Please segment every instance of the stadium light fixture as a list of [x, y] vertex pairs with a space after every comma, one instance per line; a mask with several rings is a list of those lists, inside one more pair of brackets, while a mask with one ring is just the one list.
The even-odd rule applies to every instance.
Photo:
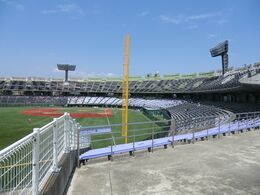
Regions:
[[62, 70], [65, 71], [65, 82], [69, 81], [68, 80], [68, 71], [75, 71], [76, 67], [76, 65], [64, 64], [57, 64], [57, 66], [58, 70]]
[[210, 49], [211, 56], [214, 57], [221, 56], [222, 58], [222, 74], [226, 74], [224, 73], [228, 71], [228, 47], [229, 43], [228, 45], [228, 40], [225, 41], [220, 43], [214, 47]]

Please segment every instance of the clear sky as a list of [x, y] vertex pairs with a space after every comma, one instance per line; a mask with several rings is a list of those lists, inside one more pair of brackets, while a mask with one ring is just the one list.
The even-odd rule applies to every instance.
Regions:
[[100, 76], [121, 76], [123, 60], [123, 40], [126, 33], [130, 33], [131, 37], [130, 73], [134, 76], [143, 76], [148, 73], [154, 73], [158, 71], [160, 74], [189, 73], [215, 70], [221, 67], [221, 58], [211, 58], [209, 49], [218, 43], [227, 39], [230, 41], [229, 64], [235, 67], [260, 61], [260, 0], [220, 0], [216, 1], [200, 0], [108, 0], [0, 0], [0, 76], [24, 76], [63, 77], [63, 73], [55, 70], [57, 63], [77, 64], [77, 71], [70, 76], [75, 77]]

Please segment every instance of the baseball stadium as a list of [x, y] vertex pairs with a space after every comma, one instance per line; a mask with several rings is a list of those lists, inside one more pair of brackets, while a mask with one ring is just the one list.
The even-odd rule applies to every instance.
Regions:
[[[37, 76], [21, 76], [0, 76], [0, 195], [79, 194], [260, 194], [260, 138], [259, 134], [260, 124], [260, 62], [256, 62], [233, 66], [229, 63], [229, 55], [234, 57], [231, 50], [233, 41], [223, 39], [208, 48], [204, 55], [219, 60], [218, 69], [212, 71], [210, 67], [201, 72], [175, 73], [174, 68], [168, 74], [150, 73], [144, 72], [142, 76], [130, 75], [132, 36], [125, 34], [123, 47], [122, 75], [116, 76], [74, 77], [74, 73], [80, 66], [66, 63], [52, 65], [57, 72], [65, 73], [64, 78]], [[73, 12], [77, 14], [72, 21], [87, 14], [74, 6], [67, 7], [57, 6], [57, 9], [43, 10], [44, 15]], [[160, 16], [164, 22], [176, 25], [219, 15], [219, 13], [211, 15], [190, 16], [183, 20], [181, 16], [171, 19]], [[3, 1], [3, 5], [15, 7], [12, 1]], [[142, 17], [149, 15], [148, 11], [142, 13]]]
[[[259, 128], [260, 105], [259, 84], [260, 72], [260, 63], [255, 63], [236, 69], [228, 68], [227, 70], [210, 72], [200, 73], [194, 73], [186, 75], [165, 75], [161, 78], [157, 75], [150, 75], [143, 78], [139, 77], [129, 77], [129, 91], [131, 95], [128, 99], [128, 142], [125, 142], [125, 136], [121, 131], [124, 107], [122, 106], [124, 99], [122, 95], [123, 81], [119, 78], [91, 78], [84, 80], [66, 78], [62, 80], [51, 78], [24, 78], [20, 77], [0, 78], [1, 130], [0, 142], [2, 151], [1, 156], [2, 176], [2, 187], [6, 186], [5, 175], [15, 170], [20, 174], [24, 174], [20, 169], [22, 165], [31, 168], [30, 164], [24, 165], [33, 154], [33, 152], [26, 154], [26, 159], [19, 159], [17, 151], [31, 149], [31, 138], [36, 131], [40, 130], [40, 144], [52, 144], [54, 127], [54, 122], [58, 122], [62, 145], [58, 147], [60, 155], [67, 155], [66, 149], [63, 142], [67, 142], [69, 153], [75, 151], [78, 146], [79, 164], [85, 164], [93, 159], [106, 157], [110, 160], [114, 156], [129, 152], [131, 156], [135, 152], [146, 150], [150, 151], [161, 146], [165, 148], [169, 145], [194, 142], [212, 137], [246, 131]], [[49, 153], [53, 146], [45, 147], [39, 147], [39, 157], [44, 164], [40, 165], [47, 168], [42, 174], [46, 177], [52, 165], [51, 159], [54, 153]], [[64, 135], [66, 120], [70, 122], [69, 134], [66, 140]], [[3, 191], [13, 190], [16, 194], [18, 189], [9, 187]], [[77, 139], [74, 127], [80, 132]], [[15, 158], [16, 165], [12, 167]], [[31, 190], [27, 186], [24, 190]], [[79, 145], [73, 145], [78, 141]]]

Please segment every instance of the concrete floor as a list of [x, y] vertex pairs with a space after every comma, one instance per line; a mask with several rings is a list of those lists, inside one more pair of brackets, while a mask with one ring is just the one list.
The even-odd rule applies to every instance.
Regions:
[[239, 194], [243, 195], [250, 194], [260, 194], [260, 131], [252, 131], [245, 133], [223, 137], [219, 139], [214, 139], [198, 142], [194, 144], [179, 145], [174, 148], [162, 149], [157, 150], [152, 153], [145, 152], [137, 153], [135, 158], [127, 155], [115, 157], [113, 162], [108, 161], [98, 162], [90, 162], [86, 165], [76, 170], [68, 191], [68, 195], [79, 195], [92, 194], [90, 195], [107, 194], [121, 195], [128, 194], [161, 194], [159, 195], [168, 194], [180, 195], [187, 194], [224, 194], [228, 195], [235, 194]]

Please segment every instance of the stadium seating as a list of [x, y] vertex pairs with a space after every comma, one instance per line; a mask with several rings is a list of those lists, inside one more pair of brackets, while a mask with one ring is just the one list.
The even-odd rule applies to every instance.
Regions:
[[[182, 100], [170, 99], [155, 99], [133, 98], [129, 98], [129, 106], [139, 108], [164, 109], [168, 110], [171, 116], [176, 122], [176, 129], [179, 131], [183, 131], [192, 129], [196, 128], [201, 129], [214, 126], [219, 123], [222, 124], [230, 120], [232, 116], [232, 113], [218, 108], [217, 107], [198, 104]], [[79, 105], [77, 100], [85, 98], [89, 101], [83, 101], [85, 102], [80, 101], [80, 105], [89, 106], [97, 105], [104, 106], [122, 106], [122, 99], [114, 97], [86, 97], [70, 97], [68, 100], [68, 105]]]
[[149, 152], [152, 148], [164, 146], [165, 148], [169, 145], [175, 142], [185, 140], [189, 141], [193, 140], [203, 139], [210, 136], [214, 137], [219, 134], [224, 134], [232, 132], [236, 132], [245, 130], [249, 130], [252, 128], [258, 128], [260, 125], [260, 118], [258, 117], [253, 119], [248, 119], [241, 121], [235, 121], [228, 124], [224, 124], [219, 127], [214, 127], [204, 130], [196, 132], [181, 133], [173, 136], [155, 139], [136, 142], [135, 143], [121, 144], [110, 146], [103, 148], [93, 149], [86, 152], [80, 155], [80, 158], [82, 161], [91, 159], [96, 158], [107, 156], [110, 158], [114, 155], [119, 154], [141, 150], [148, 149]]
[[172, 118], [175, 119], [176, 123], [176, 127], [177, 131], [182, 131], [197, 128], [203, 128], [207, 127], [214, 126], [219, 123], [223, 124], [232, 118], [232, 113], [218, 108], [213, 106], [208, 106], [199, 104], [191, 103], [185, 103], [172, 107], [166, 109], [170, 112]]
[[68, 101], [68, 98], [66, 97], [61, 97], [43, 96], [0, 96], [0, 105], [66, 105]]
[[[244, 67], [235, 69], [231, 69], [224, 75], [220, 75], [217, 71], [214, 73], [204, 73], [185, 75], [181, 75], [170, 77], [164, 77], [129, 79], [129, 93], [173, 93], [194, 92], [198, 92], [222, 90], [230, 90], [241, 87], [240, 79], [251, 77], [260, 72], [260, 67], [257, 62], [255, 65], [247, 65]], [[65, 92], [76, 96], [81, 93], [122, 93], [122, 82], [119, 78], [114, 80], [110, 78], [102, 79], [87, 79], [83, 80], [77, 79], [72, 79], [65, 85], [62, 79], [46, 78], [24, 78], [16, 77], [6, 78], [0, 77], [0, 92], [11, 92], [14, 94], [26, 91], [37, 93], [42, 93]]]
[[212, 105], [223, 109], [226, 110], [230, 111], [234, 113], [252, 112], [260, 111], [260, 105], [258, 104], [241, 103], [237, 103], [221, 102], [209, 102], [205, 101], [207, 102], [203, 102], [203, 104], [208, 105]]
[[[92, 105], [109, 106], [121, 106], [122, 104], [122, 100], [121, 98], [111, 97], [100, 97], [102, 96], [94, 97], [87, 96], [82, 97], [82, 96], [77, 97], [75, 96], [70, 96], [72, 97], [68, 97], [68, 101], [67, 104], [71, 106], [75, 105], [94, 106]], [[183, 103], [187, 101], [182, 100], [170, 99], [154, 99], [134, 98], [129, 98], [129, 106], [134, 107], [143, 107], [157, 109], [172, 107]]]

